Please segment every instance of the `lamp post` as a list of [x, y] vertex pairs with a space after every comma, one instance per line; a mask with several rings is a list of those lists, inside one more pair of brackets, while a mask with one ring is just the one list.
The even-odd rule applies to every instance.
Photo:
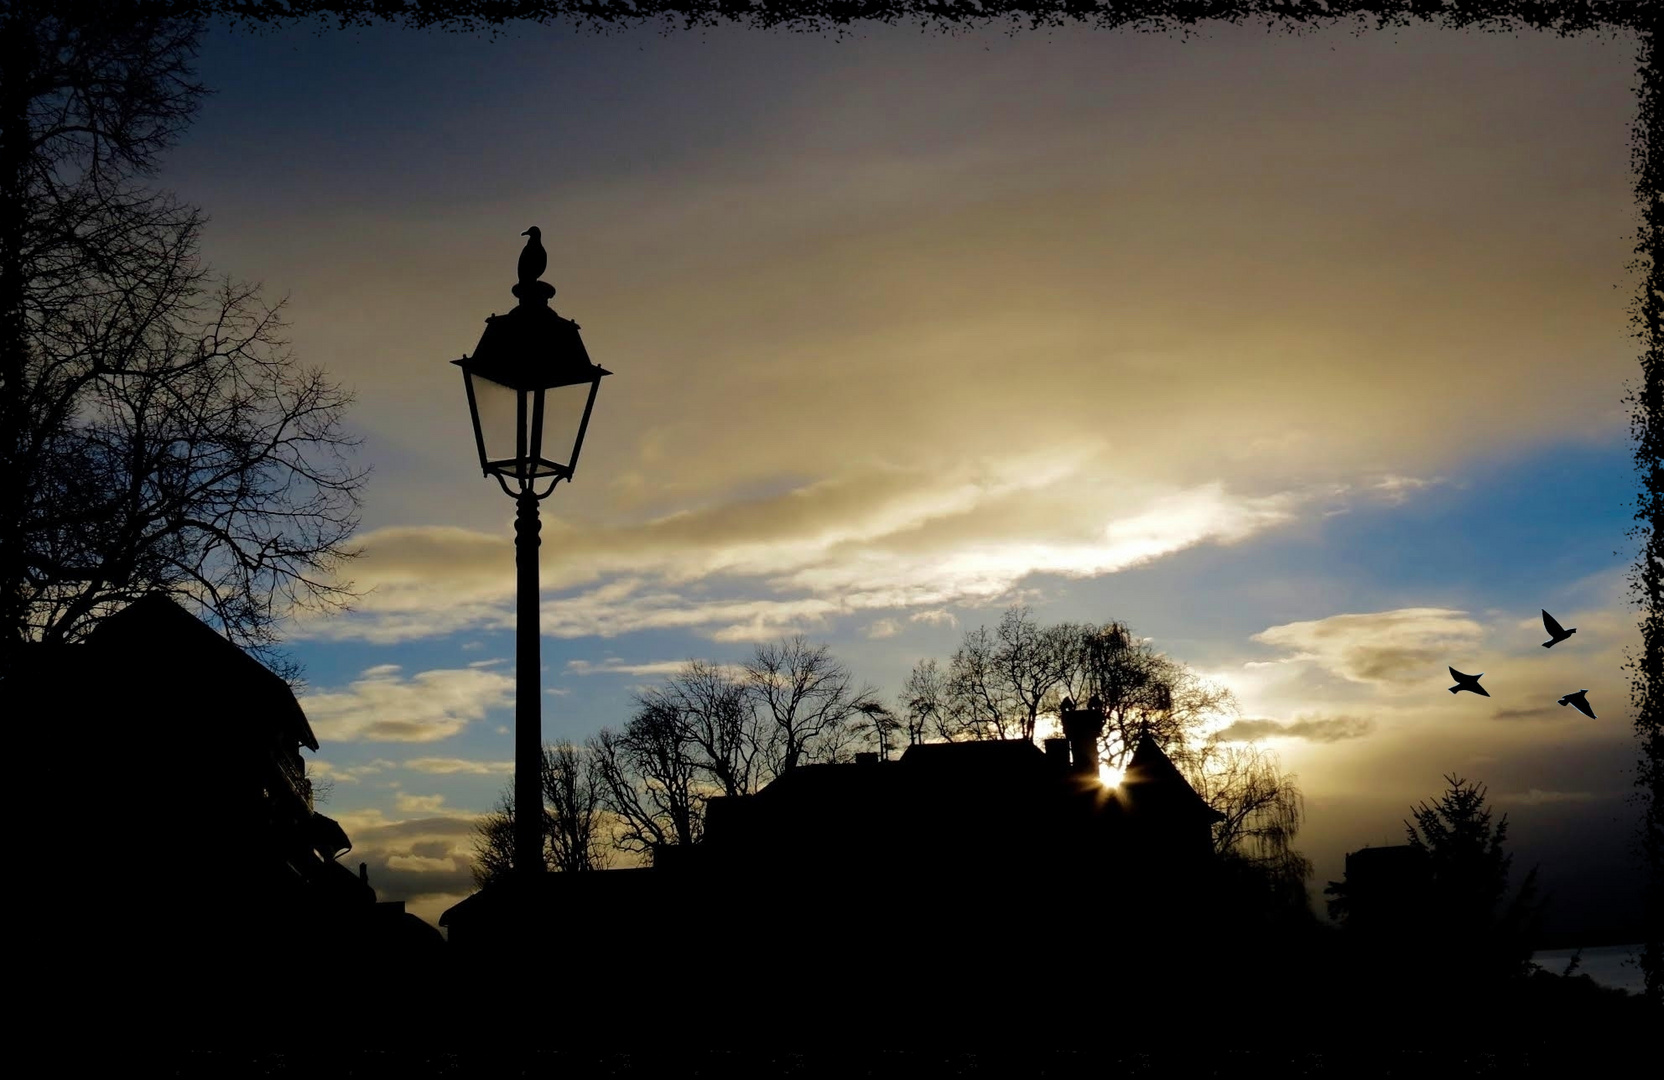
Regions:
[[560, 481], [572, 479], [601, 378], [611, 373], [591, 362], [574, 323], [548, 307], [556, 288], [538, 279], [547, 261], [535, 226], [520, 258], [519, 280], [512, 290], [519, 304], [505, 315], [492, 315], [472, 356], [451, 361], [462, 368], [482, 472], [516, 500], [517, 629], [516, 654], [514, 866], [517, 876], [528, 880], [543, 870], [541, 687], [538, 554], [540, 525], [538, 507]]

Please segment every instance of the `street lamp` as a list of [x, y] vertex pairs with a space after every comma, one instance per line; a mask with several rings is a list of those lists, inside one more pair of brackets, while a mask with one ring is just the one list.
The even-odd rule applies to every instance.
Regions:
[[472, 356], [451, 361], [462, 368], [482, 473], [495, 478], [506, 494], [516, 499], [517, 628], [516, 656], [514, 868], [521, 876], [530, 877], [543, 870], [542, 794], [540, 784], [542, 754], [538, 544], [540, 527], [538, 505], [561, 480], [572, 480], [601, 378], [611, 373], [591, 362], [575, 324], [547, 306], [557, 290], [539, 279], [546, 262], [538, 228], [532, 228], [520, 261], [519, 282], [511, 289], [519, 304], [505, 315], [492, 315]]

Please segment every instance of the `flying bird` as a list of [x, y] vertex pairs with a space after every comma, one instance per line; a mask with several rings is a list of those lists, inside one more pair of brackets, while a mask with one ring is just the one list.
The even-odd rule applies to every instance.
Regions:
[[1562, 706], [1571, 705], [1593, 720], [1597, 718], [1586, 698], [1587, 690], [1582, 689], [1577, 692], [1565, 695], [1557, 701]]
[[1563, 629], [1560, 623], [1543, 609], [1542, 613], [1544, 625], [1552, 640], [1542, 643], [1544, 648], [1548, 648], [1564, 640], [1577, 632], [1576, 628], [1568, 629]]
[[1453, 668], [1449, 668], [1450, 673], [1457, 681], [1457, 685], [1448, 689], [1453, 694], [1466, 690], [1484, 696], [1490, 696], [1486, 690], [1479, 685], [1479, 679], [1483, 677], [1483, 673], [1469, 675], [1458, 672]]
[[535, 283], [547, 268], [547, 254], [541, 243], [539, 227], [533, 226], [521, 235], [529, 237], [528, 243], [520, 254], [518, 264], [518, 277], [521, 284]]

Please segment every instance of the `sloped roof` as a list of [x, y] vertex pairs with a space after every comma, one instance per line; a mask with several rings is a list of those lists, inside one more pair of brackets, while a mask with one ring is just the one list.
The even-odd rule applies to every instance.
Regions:
[[288, 683], [164, 594], [155, 593], [146, 595], [100, 623], [87, 638], [87, 648], [97, 657], [110, 656], [124, 665], [137, 665], [160, 675], [184, 674], [179, 669], [188, 669], [192, 682], [211, 693], [223, 693], [241, 708], [254, 707], [276, 718], [298, 742], [317, 752], [320, 746]]
[[1146, 732], [1141, 737], [1124, 772], [1121, 787], [1134, 802], [1162, 802], [1178, 808], [1195, 812], [1211, 821], [1223, 820], [1225, 815], [1212, 807], [1197, 793], [1150, 735]]

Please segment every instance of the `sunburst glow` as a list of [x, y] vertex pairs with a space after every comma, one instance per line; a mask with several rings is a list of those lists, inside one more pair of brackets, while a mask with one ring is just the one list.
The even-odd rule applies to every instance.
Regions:
[[1113, 767], [1107, 763], [1100, 762], [1098, 773], [1101, 782], [1107, 787], [1118, 787], [1123, 779], [1123, 770]]

